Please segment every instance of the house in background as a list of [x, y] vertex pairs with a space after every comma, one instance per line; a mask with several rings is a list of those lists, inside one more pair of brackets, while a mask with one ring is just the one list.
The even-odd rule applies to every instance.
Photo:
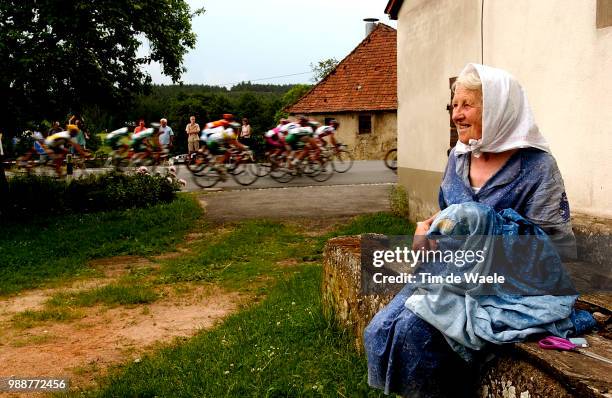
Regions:
[[292, 115], [303, 114], [322, 123], [332, 118], [338, 120], [340, 126], [336, 135], [338, 141], [347, 144], [356, 159], [382, 159], [388, 149], [396, 147], [397, 133], [397, 56], [396, 29], [380, 23], [375, 25], [367, 37], [320, 82], [294, 104], [286, 109]]
[[538, 126], [548, 141], [562, 173], [573, 212], [608, 218], [612, 216], [612, 0], [557, 1], [419, 0], [411, 1], [389, 0], [385, 12], [398, 21], [398, 180], [408, 191], [412, 219], [425, 219], [438, 211], [437, 194], [447, 160], [447, 150], [456, 138], [450, 126], [446, 107], [450, 102], [450, 84], [468, 62], [477, 62], [504, 69], [514, 75], [526, 90]]

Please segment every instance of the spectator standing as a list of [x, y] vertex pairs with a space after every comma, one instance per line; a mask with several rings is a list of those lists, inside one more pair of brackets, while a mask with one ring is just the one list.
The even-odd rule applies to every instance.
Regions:
[[242, 124], [240, 134], [240, 142], [244, 143], [245, 145], [250, 146], [251, 144], [251, 127], [248, 119], [246, 117], [242, 119]]
[[187, 143], [188, 141], [188, 152], [190, 156], [193, 152], [197, 152], [199, 148], [199, 142], [200, 126], [194, 121], [196, 120], [195, 116], [190, 116], [190, 123], [186, 125], [185, 130], [188, 136]]
[[63, 130], [60, 125], [60, 122], [58, 121], [54, 121], [52, 127], [47, 131], [47, 135], [45, 136], [49, 136], [59, 132], [63, 131]]
[[163, 149], [169, 149], [172, 147], [174, 134], [172, 128], [167, 125], [167, 119], [163, 118], [161, 120], [160, 118], [159, 136], [158, 140]]
[[140, 119], [137, 126], [136, 127], [134, 131], [134, 133], [138, 133], [142, 131], [146, 130], [145, 121], [142, 119]]

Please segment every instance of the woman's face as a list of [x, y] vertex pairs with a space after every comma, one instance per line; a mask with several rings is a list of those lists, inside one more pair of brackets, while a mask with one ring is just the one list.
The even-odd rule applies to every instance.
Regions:
[[469, 140], [473, 139], [477, 140], [482, 138], [482, 92], [475, 90], [469, 90], [459, 85], [455, 88], [455, 94], [452, 103], [453, 110], [452, 119], [456, 126], [458, 134], [458, 139], [465, 144], [469, 144]]

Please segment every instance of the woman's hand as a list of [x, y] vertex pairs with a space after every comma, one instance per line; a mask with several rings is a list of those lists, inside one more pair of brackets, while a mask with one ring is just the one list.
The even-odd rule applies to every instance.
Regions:
[[435, 249], [437, 245], [434, 240], [427, 240], [426, 235], [438, 212], [431, 217], [421, 222], [417, 222], [417, 226], [415, 232], [412, 246], [412, 250], [415, 251]]

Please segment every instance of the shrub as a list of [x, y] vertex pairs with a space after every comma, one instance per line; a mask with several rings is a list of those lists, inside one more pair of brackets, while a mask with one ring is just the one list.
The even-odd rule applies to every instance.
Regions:
[[396, 216], [401, 217], [407, 219], [409, 218], [409, 200], [408, 195], [404, 187], [400, 185], [395, 185], [390, 188], [389, 193], [389, 201], [392, 214]]
[[27, 176], [17, 176], [9, 179], [9, 192], [5, 219], [20, 219], [29, 218], [40, 215], [59, 214], [73, 211], [78, 213], [146, 207], [160, 203], [172, 201], [180, 187], [175, 180], [159, 175], [138, 174], [129, 175], [112, 172], [111, 173], [91, 175], [87, 177], [70, 181], [57, 180], [51, 177], [31, 175]]

